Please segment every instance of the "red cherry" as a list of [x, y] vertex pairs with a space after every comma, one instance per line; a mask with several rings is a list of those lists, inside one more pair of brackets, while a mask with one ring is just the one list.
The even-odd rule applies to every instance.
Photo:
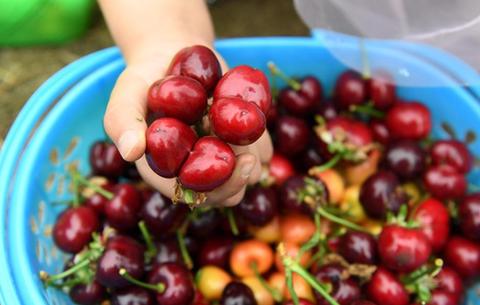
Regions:
[[367, 287], [367, 294], [369, 299], [378, 304], [387, 305], [409, 305], [409, 294], [403, 286], [394, 275], [382, 267], [379, 267], [373, 275]]
[[351, 303], [349, 304], [352, 305], [376, 305], [375, 303], [365, 300], [357, 300]]
[[338, 78], [336, 82], [334, 91], [335, 101], [341, 108], [348, 109], [349, 106], [362, 104], [366, 100], [367, 94], [362, 76], [358, 72], [350, 70], [347, 70], [341, 74]]
[[460, 274], [464, 278], [472, 278], [480, 274], [480, 247], [479, 245], [464, 238], [456, 236], [452, 236], [445, 247], [444, 254], [445, 259], [447, 264]]
[[184, 263], [181, 252], [178, 242], [176, 238], [168, 238], [155, 243], [156, 253], [154, 259], [153, 258], [154, 263], [159, 264], [168, 262], [172, 262], [182, 264]]
[[294, 117], [288, 116], [282, 116], [277, 120], [276, 133], [277, 137], [276, 140], [276, 145], [279, 152], [285, 155], [291, 156], [299, 153], [303, 151], [307, 148], [309, 141], [310, 131], [306, 123], [302, 120]]
[[[361, 297], [361, 291], [359, 286], [352, 278], [342, 279], [342, 275], [345, 270], [341, 267], [335, 264], [329, 264], [323, 266], [315, 272], [315, 276], [317, 280], [323, 283], [327, 283], [332, 285], [332, 290], [330, 293], [333, 298], [341, 305], [348, 305]], [[326, 305], [330, 303], [317, 292], [315, 291], [315, 296], [318, 305]]]
[[462, 279], [458, 273], [453, 269], [449, 267], [444, 266], [435, 278], [437, 284], [437, 288], [449, 293], [454, 294], [459, 301], [463, 295], [464, 289]]
[[105, 215], [110, 225], [117, 230], [128, 230], [136, 227], [139, 217], [139, 213], [142, 207], [142, 199], [140, 194], [133, 185], [124, 183], [125, 184], [118, 184], [114, 190], [114, 198], [107, 203], [105, 207]]
[[109, 143], [102, 141], [98, 141], [93, 144], [90, 149], [90, 164], [92, 168], [94, 174], [104, 176], [111, 178], [117, 178], [121, 176], [127, 166], [127, 162], [123, 160], [121, 155], [117, 148], [113, 143]]
[[209, 116], [213, 132], [222, 140], [231, 144], [238, 145], [248, 145], [258, 140], [265, 130], [266, 126], [266, 121], [265, 116], [256, 104], [245, 102], [239, 98], [220, 98], [222, 99], [215, 100], [209, 112]]
[[319, 104], [318, 105], [315, 111], [315, 115], [319, 115], [327, 121], [332, 119], [338, 116], [338, 112], [335, 105], [333, 101], [327, 100], [328, 101], [324, 101]]
[[233, 247], [233, 240], [228, 237], [217, 237], [206, 240], [201, 249], [199, 255], [199, 260], [200, 266], [212, 265], [217, 266], [224, 269], [228, 269], [230, 256], [231, 251]]
[[321, 99], [322, 91], [321, 85], [317, 79], [312, 76], [308, 76], [301, 81], [301, 86], [298, 91], [290, 88], [286, 88], [281, 91], [279, 95], [278, 99], [280, 103], [290, 114], [298, 116], [304, 116], [309, 115], [317, 108], [319, 104]]
[[464, 235], [468, 238], [476, 241], [480, 241], [480, 193], [476, 193], [467, 195], [462, 201], [458, 209], [459, 215], [460, 227]]
[[384, 110], [392, 106], [396, 99], [396, 90], [392, 76], [384, 71], [375, 73], [373, 77], [366, 80], [365, 83], [368, 99], [372, 102], [374, 107], [378, 109]]
[[200, 82], [207, 92], [211, 92], [212, 91], [222, 75], [221, 67], [219, 62], [213, 51], [206, 47], [201, 45], [190, 46], [179, 51], [172, 60], [170, 66], [167, 71], [167, 75], [180, 75], [192, 78]]
[[453, 167], [461, 173], [468, 173], [471, 169], [473, 165], [473, 158], [466, 145], [460, 141], [454, 140], [441, 140], [436, 142], [435, 142], [431, 148], [430, 154], [433, 164], [438, 165], [443, 164], [447, 164]]
[[339, 243], [339, 252], [347, 261], [351, 263], [368, 264], [372, 265], [376, 263], [377, 259], [377, 247], [375, 238], [371, 235], [366, 233], [358, 232], [348, 232], [340, 238]]
[[194, 131], [186, 124], [174, 118], [160, 118], [151, 124], [146, 133], [146, 158], [150, 167], [159, 175], [166, 178], [172, 178], [176, 176], [182, 165], [188, 156], [197, 139]]
[[189, 271], [182, 265], [174, 263], [164, 263], [162, 264], [154, 265], [148, 276], [149, 283], [155, 285], [161, 283], [165, 286], [165, 290], [161, 293], [157, 292], [155, 294], [158, 304], [167, 305], [189, 305], [193, 302], [195, 294], [194, 285]]
[[269, 165], [269, 174], [274, 180], [275, 185], [279, 186], [283, 184], [287, 179], [295, 174], [295, 170], [292, 164], [288, 159], [277, 153], [274, 153]]
[[356, 120], [345, 117], [341, 117], [339, 116], [327, 122], [327, 128], [330, 133], [335, 136], [345, 136], [346, 142], [352, 145], [357, 147], [361, 147], [372, 143], [372, 134], [368, 126], [361, 122]]
[[442, 250], [448, 240], [450, 228], [450, 218], [448, 210], [441, 202], [433, 198], [429, 198], [418, 204], [413, 214], [413, 219], [420, 224], [420, 229], [429, 242], [434, 252], [437, 252]]
[[179, 180], [184, 187], [199, 192], [207, 192], [212, 190], [219, 186], [229, 179], [233, 172], [235, 165], [235, 156], [230, 146], [217, 138], [208, 136], [200, 139], [196, 142], [190, 155], [181, 168], [179, 175]]
[[259, 186], [255, 186], [247, 190], [246, 194], [241, 202], [236, 207], [239, 212], [246, 221], [251, 224], [257, 226], [262, 226], [268, 223], [277, 215], [278, 205], [278, 199], [276, 190], [272, 188], [267, 188]]
[[[309, 301], [305, 299], [300, 298], [299, 301], [299, 305], [316, 305], [310, 301]], [[283, 303], [283, 305], [294, 305], [296, 304], [292, 301], [294, 300], [288, 300]], [[351, 304], [353, 304], [352, 302]]]
[[63, 251], [70, 253], [78, 253], [90, 242], [92, 235], [99, 227], [99, 223], [98, 216], [92, 208], [84, 206], [80, 206], [67, 209], [57, 219], [53, 228], [53, 238], [56, 245]]
[[70, 290], [69, 295], [72, 300], [76, 303], [82, 305], [87, 305], [100, 303], [104, 298], [106, 293], [106, 289], [96, 281], [91, 282], [93, 283], [85, 284], [80, 284], [76, 285]]
[[[83, 205], [88, 206], [94, 209], [98, 215], [103, 215], [105, 212], [105, 207], [109, 200], [105, 197], [102, 195], [98, 193], [94, 193], [93, 195], [88, 198], [84, 201]], [[113, 192], [114, 188], [114, 184], [106, 183], [108, 184], [101, 185], [102, 188], [108, 191]]]
[[396, 225], [385, 225], [378, 239], [378, 247], [379, 255], [384, 265], [389, 269], [401, 272], [410, 272], [418, 268], [427, 262], [431, 253], [431, 247], [427, 239], [420, 230], [407, 228]]
[[172, 117], [180, 120], [189, 125], [193, 125], [201, 119], [207, 107], [207, 93], [200, 83], [194, 79], [182, 76], [171, 76], [153, 83], [149, 89], [147, 97], [149, 110], [163, 117]]
[[128, 286], [130, 287], [115, 290], [112, 294], [111, 301], [113, 305], [154, 305], [155, 303], [151, 291], [137, 286]]
[[237, 66], [226, 73], [220, 80], [214, 91], [214, 100], [226, 97], [237, 97], [247, 102], [255, 103], [261, 109], [264, 114], [268, 114], [272, 101], [268, 79], [262, 71], [244, 65], [242, 66]]
[[467, 182], [465, 176], [457, 171], [456, 169], [448, 165], [439, 165], [430, 167], [424, 174], [423, 180], [426, 190], [430, 193], [435, 197], [442, 200], [453, 199], [461, 198], [466, 193], [467, 187]]
[[381, 120], [378, 120], [374, 119], [370, 121], [369, 126], [370, 127], [373, 138], [375, 141], [381, 144], [386, 145], [389, 143], [390, 139], [390, 133], [385, 122]]
[[198, 289], [196, 290], [195, 291], [195, 295], [194, 299], [192, 303], [192, 305], [209, 305], [209, 303], [205, 298], [199, 291]]
[[420, 103], [416, 102], [403, 102], [401, 103], [397, 103], [387, 112], [386, 121], [387, 126], [391, 133], [392, 137], [397, 138], [416, 140], [420, 140], [426, 138], [430, 133], [432, 127], [431, 114], [427, 107]]
[[439, 289], [436, 289], [432, 292], [430, 300], [427, 304], [428, 305], [458, 305], [459, 303], [457, 298], [455, 295]]

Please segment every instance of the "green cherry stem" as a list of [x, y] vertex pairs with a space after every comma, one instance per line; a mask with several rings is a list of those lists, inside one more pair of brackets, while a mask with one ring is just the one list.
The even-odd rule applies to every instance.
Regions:
[[352, 112], [360, 113], [365, 114], [371, 117], [382, 119], [385, 117], [385, 113], [376, 109], [370, 105], [366, 104], [368, 105], [351, 105], [349, 109]]
[[188, 251], [186, 246], [184, 237], [181, 231], [177, 229], [176, 234], [176, 235], [179, 247], [181, 252], [182, 258], [184, 262], [188, 269], [192, 269], [193, 267], [193, 262]]
[[296, 91], [299, 91], [301, 88], [301, 84], [297, 81], [289, 77], [282, 71], [271, 61], [267, 63], [267, 65], [272, 74], [277, 76], [287, 83], [290, 87]]
[[351, 229], [355, 231], [366, 233], [370, 233], [370, 232], [361, 226], [337, 216], [330, 213], [323, 208], [322, 207], [318, 207], [316, 211], [319, 214], [323, 217], [331, 221], [347, 228]]
[[285, 269], [285, 276], [287, 289], [288, 289], [292, 299], [294, 305], [299, 305], [299, 299], [294, 289], [293, 282], [293, 277], [292, 270], [288, 269]]
[[413, 284], [423, 277], [427, 275], [432, 275], [430, 276], [435, 277], [441, 270], [443, 266], [443, 260], [439, 258], [438, 258], [434, 260], [434, 265], [432, 266], [420, 269], [411, 273], [402, 279], [402, 283], [405, 285], [409, 285]]
[[276, 289], [270, 286], [262, 276], [258, 270], [256, 262], [252, 262], [251, 265], [250, 265], [256, 277], [264, 288], [269, 292], [274, 300], [278, 303], [282, 302], [283, 299], [281, 293]]
[[152, 290], [158, 293], [162, 293], [164, 292], [166, 288], [164, 284], [163, 283], [151, 284], [145, 283], [136, 279], [129, 274], [126, 269], [122, 268], [119, 271], [119, 275], [131, 283], [136, 285], [147, 289]]
[[45, 272], [43, 271], [40, 272], [40, 276], [47, 286], [49, 286], [55, 282], [71, 275], [86, 267], [90, 264], [90, 258], [86, 258], [81, 261], [72, 267], [60, 273], [50, 276]]
[[147, 246], [147, 250], [145, 253], [145, 257], [147, 262], [149, 263], [153, 258], [156, 254], [157, 250], [153, 242], [153, 240], [151, 235], [146, 226], [145, 222], [143, 220], [138, 223], [138, 226], [141, 232], [143, 239], [144, 239]]
[[233, 212], [234, 211], [230, 208], [226, 208], [225, 211], [231, 230], [235, 237], [239, 235], [238, 225], [237, 227], [236, 221]]
[[95, 184], [91, 182], [80, 174], [76, 170], [72, 170], [71, 172], [72, 178], [78, 182], [78, 183], [82, 184], [87, 187], [90, 188], [96, 192], [103, 196], [109, 200], [111, 200], [114, 198], [114, 194]]
[[323, 164], [318, 166], [313, 167], [311, 170], [312, 173], [320, 173], [325, 171], [329, 169], [334, 167], [342, 158], [342, 154], [335, 154], [330, 160]]

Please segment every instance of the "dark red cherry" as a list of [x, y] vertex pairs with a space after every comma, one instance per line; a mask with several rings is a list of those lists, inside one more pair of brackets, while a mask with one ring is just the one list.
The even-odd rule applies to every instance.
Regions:
[[288, 116], [282, 116], [277, 120], [276, 133], [276, 146], [279, 152], [287, 156], [292, 156], [302, 152], [306, 149], [309, 142], [310, 131], [306, 123], [302, 120], [294, 117]]
[[[359, 286], [352, 278], [343, 279], [344, 269], [338, 265], [334, 264], [328, 264], [330, 265], [325, 265], [316, 271], [315, 276], [320, 283], [328, 284], [332, 285], [332, 290], [329, 294], [341, 305], [347, 305], [361, 297], [361, 291]], [[329, 304], [327, 300], [322, 297], [319, 293], [315, 291], [315, 296], [318, 305], [325, 305]]]
[[284, 183], [280, 188], [279, 193], [279, 200], [282, 210], [286, 213], [300, 212], [303, 213], [311, 213], [311, 210], [309, 206], [299, 200], [299, 191], [305, 188], [305, 176], [296, 175], [287, 179]]
[[[299, 298], [299, 305], [316, 305], [310, 301], [305, 299]], [[294, 300], [288, 300], [283, 303], [283, 305], [294, 305], [296, 304], [292, 301]]]
[[262, 226], [266, 224], [272, 220], [277, 213], [278, 200], [276, 191], [272, 188], [266, 188], [259, 186], [255, 186], [248, 190], [244, 198], [237, 207], [244, 219], [253, 225]]
[[209, 111], [209, 118], [213, 132], [222, 140], [228, 143], [236, 145], [248, 145], [253, 143], [258, 140], [265, 130], [266, 126], [266, 119], [264, 114], [258, 106], [254, 103], [246, 102], [239, 98], [235, 97], [226, 97], [214, 101]]
[[410, 179], [418, 177], [424, 170], [425, 166], [425, 154], [423, 150], [416, 142], [408, 140], [400, 140], [394, 142], [389, 145], [385, 153], [385, 165], [396, 174], [400, 177], [406, 179]]
[[124, 268], [131, 276], [138, 279], [141, 278], [144, 272], [144, 247], [135, 240], [129, 237], [118, 235], [111, 238], [108, 242], [105, 250], [97, 263], [96, 278], [97, 281], [104, 286], [111, 288], [120, 288], [128, 286], [130, 283], [119, 274], [120, 269]]
[[366, 300], [356, 300], [349, 304], [352, 305], [376, 305], [376, 304], [370, 301]]
[[183, 222], [187, 216], [189, 209], [187, 205], [180, 203], [174, 205], [170, 199], [158, 192], [154, 192], [144, 204], [141, 211], [141, 218], [144, 220], [147, 227], [152, 234], [157, 237], [167, 236], [169, 234], [173, 233]]
[[372, 218], [383, 219], [388, 212], [397, 213], [402, 204], [406, 203], [406, 197], [404, 193], [399, 190], [400, 184], [396, 176], [392, 172], [386, 171], [378, 171], [378, 172], [369, 177], [361, 187], [360, 197], [360, 201], [366, 213]]
[[215, 237], [205, 241], [205, 243], [203, 244], [199, 254], [199, 262], [201, 266], [214, 265], [219, 267], [223, 269], [228, 269], [230, 256], [230, 253], [233, 247], [233, 240], [228, 237]]
[[423, 181], [426, 189], [432, 196], [441, 200], [456, 199], [463, 197], [465, 195], [467, 188], [467, 182], [465, 176], [454, 168], [446, 164], [444, 165], [439, 165], [433, 166], [426, 170], [423, 177]]
[[192, 78], [179, 75], [177, 76], [170, 76], [161, 80], [157, 81], [150, 86], [147, 96], [147, 101], [148, 109], [162, 117], [170, 117], [175, 118], [189, 125], [193, 125], [200, 120], [203, 116], [207, 106], [207, 93], [201, 83]]
[[126, 288], [115, 290], [112, 294], [111, 299], [112, 305], [155, 305], [155, 301], [151, 291], [137, 286], [131, 286]]
[[117, 178], [121, 176], [127, 165], [127, 161], [124, 161], [120, 153], [117, 148], [113, 143], [109, 143], [104, 141], [100, 141], [93, 143], [90, 149], [90, 163], [92, 170], [94, 174], [111, 178]]
[[387, 126], [385, 122], [381, 120], [376, 120], [374, 119], [370, 121], [369, 125], [374, 141], [375, 141], [381, 144], [386, 145], [389, 143], [390, 139], [390, 133]]
[[431, 305], [459, 305], [459, 301], [455, 295], [439, 289], [436, 289], [432, 292], [430, 301], [426, 304]]
[[199, 238], [207, 238], [212, 236], [217, 229], [221, 221], [221, 216], [218, 209], [211, 208], [206, 210], [196, 210], [196, 212], [190, 215], [190, 220], [188, 226], [188, 234], [194, 237]]
[[429, 198], [419, 203], [413, 213], [412, 218], [420, 225], [420, 229], [429, 242], [434, 252], [441, 251], [445, 245], [449, 237], [450, 225], [450, 216], [448, 210], [443, 203], [433, 198]]
[[195, 295], [194, 299], [192, 303], [192, 305], [209, 305], [209, 303], [205, 298], [199, 291], [198, 289], [196, 290], [195, 291]]
[[353, 105], [357, 105], [361, 104], [365, 102], [367, 97], [367, 92], [365, 89], [364, 81], [362, 77], [357, 71], [347, 70], [340, 75], [337, 80], [335, 86], [334, 93], [335, 101], [341, 108], [348, 109], [349, 106]]
[[237, 281], [231, 281], [224, 289], [220, 301], [220, 305], [257, 305], [257, 301], [256, 301], [252, 290], [246, 285], [241, 282]]
[[387, 126], [393, 138], [420, 140], [426, 138], [430, 133], [432, 127], [431, 114], [427, 107], [417, 102], [403, 102], [401, 103], [397, 103], [389, 109], [385, 118]]
[[213, 51], [206, 47], [201, 45], [197, 45], [185, 48], [179, 51], [172, 60], [167, 72], [167, 75], [183, 75], [195, 79], [200, 82], [207, 92], [212, 92], [222, 75], [221, 67]]
[[106, 293], [106, 289], [96, 281], [91, 282], [93, 283], [85, 284], [80, 284], [76, 285], [70, 290], [69, 295], [70, 297], [75, 303], [83, 305], [97, 304], [103, 301]]
[[394, 84], [394, 81], [391, 75], [385, 71], [379, 71], [365, 81], [366, 90], [368, 99], [373, 105], [376, 109], [384, 110], [388, 108], [393, 105], [396, 99], [396, 88]]
[[99, 220], [97, 214], [92, 208], [84, 206], [80, 206], [78, 207], [73, 207], [66, 210], [58, 217], [53, 228], [53, 238], [55, 243], [62, 251], [70, 253], [78, 253], [90, 242], [92, 235], [99, 227]]
[[161, 283], [165, 286], [165, 290], [161, 293], [154, 293], [158, 304], [167, 305], [190, 305], [194, 298], [195, 292], [193, 283], [190, 272], [182, 265], [174, 263], [164, 263], [162, 264], [154, 265], [148, 276], [148, 282], [155, 285]]
[[444, 291], [455, 295], [460, 300], [464, 292], [464, 288], [461, 276], [453, 269], [445, 265], [435, 278], [437, 284], [437, 288]]
[[225, 182], [231, 177], [235, 166], [235, 155], [230, 146], [217, 138], [211, 136], [207, 136], [198, 140], [195, 144], [192, 151], [183, 165], [179, 173], [179, 180], [182, 186], [197, 192], [206, 192], [211, 191]]
[[281, 155], [275, 152], [273, 155], [269, 165], [269, 176], [273, 178], [275, 186], [281, 186], [287, 179], [295, 174], [295, 170], [292, 163], [288, 159]]
[[339, 241], [339, 254], [343, 256], [348, 262], [352, 263], [367, 264], [372, 265], [376, 264], [377, 260], [377, 247], [375, 238], [371, 235], [366, 233], [350, 231], [341, 237]]
[[297, 116], [304, 116], [311, 115], [314, 110], [316, 109], [320, 102], [322, 95], [322, 89], [321, 85], [317, 79], [312, 76], [308, 76], [301, 81], [301, 86], [299, 90], [295, 90], [291, 88], [286, 88], [281, 91], [278, 98], [279, 103], [291, 114]]
[[280, 115], [278, 107], [274, 104], [273, 104], [270, 109], [267, 115], [266, 114], [267, 128], [270, 130], [274, 129], [277, 120]]
[[345, 138], [345, 142], [356, 147], [361, 147], [372, 143], [372, 135], [370, 130], [367, 125], [362, 122], [346, 117], [341, 117], [339, 116], [327, 122], [327, 127], [328, 131], [332, 134], [334, 138]]
[[125, 183], [114, 186], [114, 196], [105, 206], [105, 214], [110, 226], [118, 230], [128, 230], [136, 227], [139, 219], [139, 213], [142, 207], [142, 199], [140, 194], [134, 186], [130, 184]]
[[[105, 197], [99, 193], [95, 193], [89, 197], [85, 199], [83, 205], [87, 206], [95, 210], [98, 215], [104, 215], [105, 211], [105, 207], [107, 204], [109, 200]], [[114, 185], [109, 183], [108, 183], [104, 185], [101, 185], [102, 188], [110, 192], [114, 192]]]
[[473, 165], [473, 158], [466, 145], [462, 142], [452, 139], [450, 140], [440, 140], [435, 142], [432, 146], [430, 152], [432, 163], [438, 165], [443, 164], [447, 164], [453, 167], [461, 173], [468, 173], [471, 169]]
[[146, 131], [146, 158], [148, 163], [152, 170], [162, 177], [169, 178], [176, 177], [182, 165], [189, 155], [197, 139], [195, 132], [186, 124], [174, 118], [160, 118], [152, 123]]
[[480, 241], [480, 193], [476, 193], [467, 195], [462, 201], [458, 208], [460, 227], [464, 236], [476, 241]]
[[445, 247], [444, 253], [444, 257], [447, 264], [460, 274], [464, 278], [472, 278], [480, 274], [480, 246], [477, 244], [464, 238], [456, 236], [452, 236]]
[[140, 181], [141, 179], [140, 173], [139, 172], [134, 162], [128, 162], [126, 167], [123, 173], [123, 177], [135, 181]]
[[429, 242], [421, 230], [417, 229], [403, 227], [392, 224], [384, 226], [378, 240], [378, 253], [384, 266], [392, 270], [405, 273], [413, 271], [427, 262], [431, 253], [431, 247]]
[[335, 102], [329, 101], [326, 101], [319, 103], [315, 112], [316, 115], [319, 115], [327, 121], [332, 119], [338, 116], [338, 112], [334, 103]]
[[182, 264], [183, 260], [181, 252], [178, 243], [177, 239], [173, 238], [169, 238], [155, 243], [156, 249], [156, 254], [154, 258], [154, 263], [160, 264], [170, 262]]
[[269, 83], [267, 78], [263, 72], [257, 69], [245, 65], [241, 65], [230, 70], [221, 78], [216, 87], [214, 93], [214, 100], [226, 97], [236, 97], [240, 98], [246, 102], [251, 102], [257, 105], [265, 115], [269, 112], [272, 102]]
[[368, 299], [378, 304], [387, 305], [409, 305], [409, 295], [408, 293], [400, 281], [391, 273], [382, 267], [379, 267], [373, 275], [368, 284], [366, 290]]

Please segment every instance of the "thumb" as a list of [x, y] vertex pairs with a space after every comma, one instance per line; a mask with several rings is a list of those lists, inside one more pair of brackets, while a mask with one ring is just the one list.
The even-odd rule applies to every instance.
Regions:
[[107, 133], [118, 148], [123, 158], [127, 161], [134, 161], [140, 158], [144, 154], [145, 148], [145, 131], [147, 126], [145, 121], [148, 85], [146, 81], [127, 68], [120, 76], [112, 92], [106, 111], [104, 118], [104, 127]]

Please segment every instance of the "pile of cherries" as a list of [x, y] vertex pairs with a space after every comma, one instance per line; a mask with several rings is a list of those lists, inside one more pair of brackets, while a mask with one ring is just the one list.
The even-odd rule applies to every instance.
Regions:
[[[393, 78], [384, 72], [369, 77], [347, 70], [338, 77], [331, 99], [325, 98], [320, 80], [310, 75], [298, 81], [287, 77], [273, 64], [269, 64], [273, 77], [282, 79], [289, 85], [277, 93], [269, 112], [270, 93], [263, 91], [269, 86], [260, 72], [244, 66], [232, 70], [220, 79], [219, 66], [206, 48], [194, 47], [180, 52], [170, 70], [172, 75], [152, 85], [149, 95], [150, 110], [160, 116], [147, 131], [150, 165], [161, 175], [179, 178], [181, 185], [197, 191], [206, 191], [189, 182], [221, 178], [224, 167], [214, 166], [194, 179], [188, 176], [190, 166], [208, 161], [233, 162], [234, 156], [227, 144], [246, 144], [256, 140], [267, 123], [275, 144], [275, 153], [259, 184], [250, 187], [241, 203], [233, 208], [202, 208], [180, 202], [176, 203], [145, 185], [133, 166], [124, 162], [115, 146], [107, 142], [94, 143], [90, 152], [91, 176], [84, 177], [74, 170], [71, 175], [75, 193], [70, 206], [58, 217], [53, 230], [54, 243], [63, 251], [72, 255], [61, 272], [52, 276], [42, 271], [40, 276], [46, 286], [64, 289], [77, 304], [148, 305], [274, 305], [338, 305], [454, 305], [462, 304], [467, 288], [480, 273], [480, 193], [469, 193], [466, 177], [475, 163], [464, 140], [433, 140], [430, 136], [432, 121], [429, 109], [419, 102], [403, 101], [397, 94]], [[209, 120], [215, 135], [198, 139], [190, 125], [197, 124], [206, 112], [208, 94], [213, 91], [213, 101], [209, 109]], [[256, 132], [237, 126], [255, 126]], [[195, 109], [197, 98], [203, 105]]]
[[[180, 189], [198, 192], [208, 192], [223, 184], [232, 174], [235, 164], [235, 154], [227, 143], [237, 145], [248, 145], [253, 143], [264, 133], [266, 126], [266, 117], [271, 105], [271, 95], [268, 81], [264, 73], [248, 66], [237, 66], [223, 76], [219, 62], [211, 50], [202, 46], [194, 46], [180, 50], [175, 56], [167, 72], [167, 77], [153, 83], [148, 92], [148, 109], [153, 120], [146, 133], [146, 155], [148, 163], [154, 172], [163, 177], [170, 178], [178, 177]], [[201, 133], [206, 135], [199, 139], [192, 125]], [[180, 194], [179, 197], [184, 199], [190, 197]], [[203, 119], [208, 112], [207, 119]], [[208, 135], [213, 133], [216, 137]]]

